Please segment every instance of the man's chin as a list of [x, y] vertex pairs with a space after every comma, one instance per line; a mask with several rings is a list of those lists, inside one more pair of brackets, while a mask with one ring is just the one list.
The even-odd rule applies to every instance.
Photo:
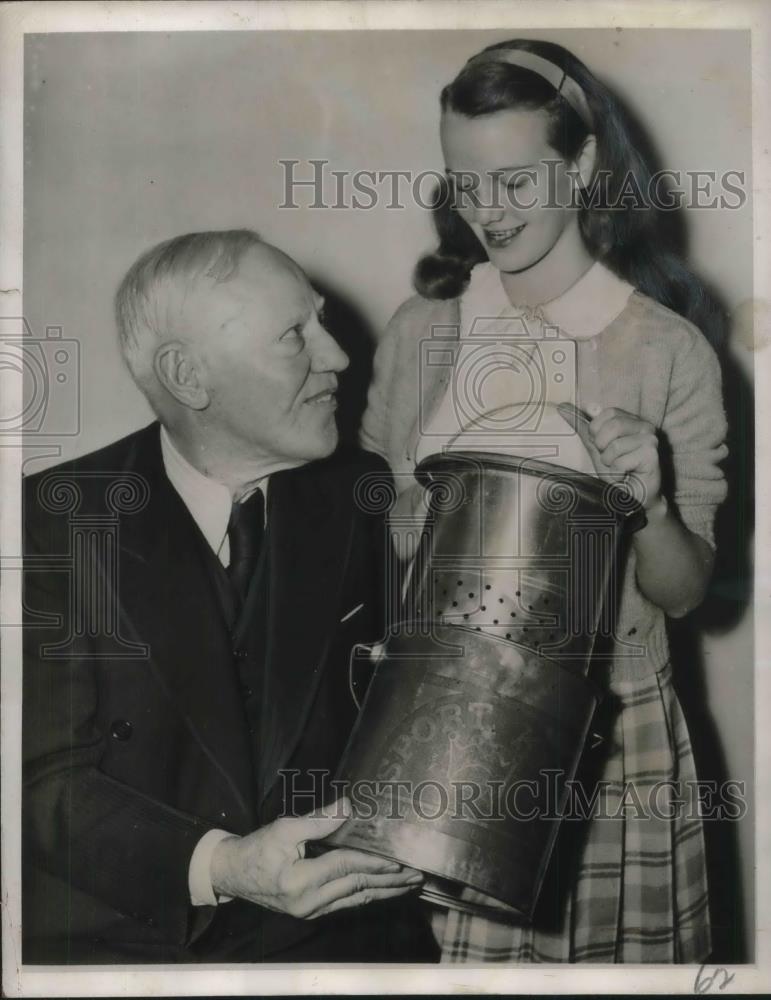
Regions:
[[313, 440], [309, 440], [302, 445], [301, 452], [304, 461], [308, 462], [323, 459], [330, 456], [337, 448], [339, 441], [339, 436], [336, 425], [332, 429], [315, 436]]
[[323, 446], [322, 450], [318, 457], [321, 458], [325, 458], [334, 453], [339, 443], [339, 435], [336, 428], [334, 434], [330, 435], [328, 439]]

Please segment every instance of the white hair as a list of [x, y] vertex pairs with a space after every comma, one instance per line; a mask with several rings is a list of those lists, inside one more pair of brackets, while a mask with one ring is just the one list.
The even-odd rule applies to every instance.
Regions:
[[259, 234], [251, 230], [241, 229], [184, 234], [161, 243], [142, 254], [125, 275], [115, 295], [115, 313], [122, 355], [136, 383], [150, 397], [156, 384], [153, 365], [156, 348], [174, 334], [174, 318], [179, 315], [186, 294], [195, 283], [205, 276], [216, 283], [226, 281], [233, 276], [244, 253], [253, 246], [262, 244]]

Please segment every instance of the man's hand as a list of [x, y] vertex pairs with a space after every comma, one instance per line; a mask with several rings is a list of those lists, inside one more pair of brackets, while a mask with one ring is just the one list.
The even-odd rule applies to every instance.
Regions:
[[327, 808], [298, 818], [281, 818], [244, 837], [228, 837], [218, 844], [212, 857], [211, 874], [214, 893], [245, 899], [263, 907], [299, 918], [312, 919], [340, 910], [385, 900], [407, 893], [420, 885], [424, 879], [420, 873], [367, 853], [348, 849], [335, 849], [315, 859], [304, 858], [305, 841], [323, 839], [341, 826], [350, 813], [350, 803], [345, 798]]

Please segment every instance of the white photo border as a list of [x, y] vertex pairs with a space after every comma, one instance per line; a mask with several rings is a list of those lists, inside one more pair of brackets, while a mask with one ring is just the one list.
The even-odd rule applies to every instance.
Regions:
[[[3, 3], [0, 10], [0, 316], [22, 315], [23, 55], [24, 34], [38, 32], [313, 30], [456, 29], [653, 28], [746, 29], [752, 36], [754, 269], [757, 455], [757, 501], [755, 589], [755, 706], [771, 705], [771, 465], [762, 430], [771, 426], [771, 348], [762, 349], [761, 320], [771, 317], [771, 113], [771, 5], [762, 0], [653, 2], [638, 0], [582, 0], [568, 4], [557, 0], [422, 0], [370, 0], [215, 3], [59, 2]], [[344, 993], [366, 995], [455, 993], [695, 993], [695, 967], [659, 966], [389, 966], [199, 966], [21, 967], [20, 860], [21, 629], [3, 626], [0, 724], [2, 735], [2, 982], [4, 996], [186, 996]], [[756, 798], [756, 963], [728, 968], [732, 980], [721, 992], [763, 993], [771, 989], [771, 901], [762, 888], [771, 885], [771, 811], [759, 788]], [[0, 448], [0, 542], [3, 553], [20, 552], [20, 509], [21, 439], [4, 439]], [[4, 563], [0, 591], [0, 622], [20, 620], [20, 576], [11, 561]], [[755, 773], [760, 779], [771, 762], [771, 729], [759, 718], [756, 730]], [[21, 379], [3, 378], [0, 415], [20, 411]]]

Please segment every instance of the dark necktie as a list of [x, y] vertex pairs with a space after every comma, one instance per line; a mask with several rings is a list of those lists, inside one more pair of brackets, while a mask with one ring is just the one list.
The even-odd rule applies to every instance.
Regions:
[[240, 604], [244, 602], [259, 557], [264, 530], [264, 495], [258, 488], [246, 501], [232, 505], [230, 520], [228, 526], [228, 536], [230, 548], [230, 561], [227, 571]]

